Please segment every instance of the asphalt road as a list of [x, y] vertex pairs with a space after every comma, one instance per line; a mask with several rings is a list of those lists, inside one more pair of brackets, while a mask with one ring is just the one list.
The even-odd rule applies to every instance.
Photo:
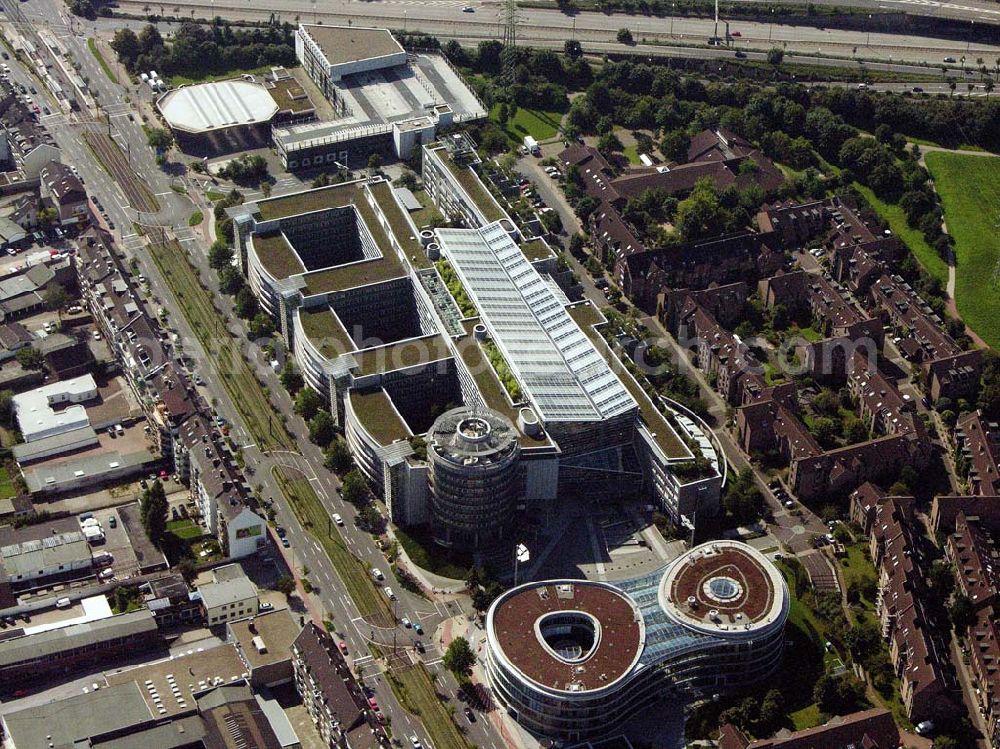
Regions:
[[[476, 12], [462, 12], [466, 0], [374, 0], [365, 3], [354, 0], [327, 0], [320, 5], [310, 0], [275, 0], [265, 6], [248, 4], [243, 0], [179, 0], [158, 4], [140, 0], [119, 0], [120, 9], [141, 15], [158, 11], [171, 15], [256, 20], [266, 20], [274, 15], [289, 21], [382, 26], [419, 30], [445, 38], [476, 40], [502, 38], [498, 2], [472, 2]], [[1000, 54], [1000, 46], [915, 36], [740, 21], [731, 22], [731, 30], [741, 33], [735, 43], [738, 48], [765, 50], [773, 46], [804, 54], [851, 57], [939, 64], [946, 57], [995, 60]], [[592, 12], [565, 13], [556, 9], [521, 8], [518, 38], [526, 43], [562, 41], [576, 37], [585, 46], [614, 43], [618, 29], [628, 27], [638, 43], [646, 40], [659, 44], [682, 45], [704, 45], [715, 32], [714, 22], [709, 19], [608, 15]], [[1000, 9], [994, 11], [1000, 24]], [[731, 55], [731, 50], [719, 50]]]

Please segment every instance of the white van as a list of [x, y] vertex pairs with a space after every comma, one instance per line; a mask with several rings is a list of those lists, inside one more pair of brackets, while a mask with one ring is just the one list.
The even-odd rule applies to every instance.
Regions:
[[64, 609], [72, 607], [72, 603], [71, 598], [65, 597], [57, 600], [55, 604], [56, 608], [60, 609]]

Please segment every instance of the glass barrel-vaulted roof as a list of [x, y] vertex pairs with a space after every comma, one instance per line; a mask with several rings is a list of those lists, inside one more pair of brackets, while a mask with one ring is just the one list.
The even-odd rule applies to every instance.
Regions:
[[499, 222], [477, 230], [457, 229], [438, 229], [443, 249], [473, 300], [492, 336], [543, 421], [601, 421], [637, 408], [636, 402], [590, 341], [568, 314], [563, 305]]

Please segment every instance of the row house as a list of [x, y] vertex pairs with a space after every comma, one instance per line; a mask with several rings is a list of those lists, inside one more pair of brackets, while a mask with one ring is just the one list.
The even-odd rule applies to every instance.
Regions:
[[970, 628], [967, 635], [969, 651], [969, 664], [972, 674], [976, 700], [986, 728], [985, 732], [990, 746], [996, 749], [1000, 744], [1000, 626], [992, 609], [985, 608], [978, 611], [976, 621]]
[[1000, 553], [997, 549], [995, 536], [989, 522], [980, 522], [979, 518], [967, 516], [963, 511], [956, 516], [954, 530], [948, 535], [945, 547], [947, 556], [954, 566], [958, 587], [976, 608], [992, 608], [1000, 591]]
[[726, 724], [721, 727], [718, 742], [719, 749], [898, 749], [901, 745], [901, 735], [891, 712], [883, 708], [874, 708], [844, 716], [837, 716], [820, 726], [788, 733], [773, 738], [750, 740], [734, 725]]
[[962, 415], [958, 420], [955, 431], [956, 447], [959, 467], [965, 467], [963, 478], [967, 480], [971, 494], [994, 496], [1000, 494], [1000, 424], [984, 417], [980, 410]]
[[914, 501], [910, 498], [888, 498], [876, 505], [870, 542], [871, 556], [879, 576], [876, 607], [883, 633], [889, 644], [890, 657], [900, 681], [901, 697], [909, 719], [914, 723], [942, 718], [954, 710], [953, 694], [954, 682], [942, 667], [947, 659], [923, 604], [926, 594], [922, 567], [923, 556], [917, 542], [918, 535], [914, 527]]
[[317, 731], [324, 747], [331, 749], [377, 749], [380, 745], [373, 718], [369, 717], [368, 703], [352, 676], [348, 665], [329, 634], [310, 621], [304, 627], [292, 645], [292, 662], [295, 684], [303, 704]]

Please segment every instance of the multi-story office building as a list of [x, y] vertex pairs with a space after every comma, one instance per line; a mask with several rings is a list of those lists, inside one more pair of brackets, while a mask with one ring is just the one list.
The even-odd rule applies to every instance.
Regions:
[[[619, 360], [599, 330], [607, 321], [589, 304], [570, 305], [552, 278], [556, 257], [545, 241], [518, 228], [480, 177], [467, 138], [448, 137], [447, 145], [424, 148], [425, 183], [438, 208], [462, 228], [432, 230], [418, 226], [389, 183], [376, 178], [248, 203], [233, 209], [238, 259], [264, 309], [275, 318], [307, 384], [323, 396], [344, 433], [358, 466], [385, 501], [394, 523], [413, 524], [432, 520], [436, 488], [443, 486], [441, 454], [432, 450], [435, 417], [462, 404], [510, 424], [511, 448], [501, 471], [518, 505], [554, 499], [560, 491], [585, 491], [592, 500], [627, 494], [656, 502], [679, 524], [716, 513], [724, 471], [706, 427], [695, 417], [664, 402], [654, 403]], [[438, 536], [446, 542], [453, 530], [440, 526]]]
[[791, 602], [782, 574], [759, 552], [744, 543], [715, 541], [696, 547], [655, 573], [614, 584], [594, 581], [560, 580], [527, 583], [502, 594], [492, 605], [487, 615], [484, 665], [493, 694], [522, 726], [538, 736], [571, 741], [602, 736], [617, 729], [628, 717], [659, 700], [682, 694], [699, 697], [749, 688], [770, 676], [781, 663], [784, 628]]

